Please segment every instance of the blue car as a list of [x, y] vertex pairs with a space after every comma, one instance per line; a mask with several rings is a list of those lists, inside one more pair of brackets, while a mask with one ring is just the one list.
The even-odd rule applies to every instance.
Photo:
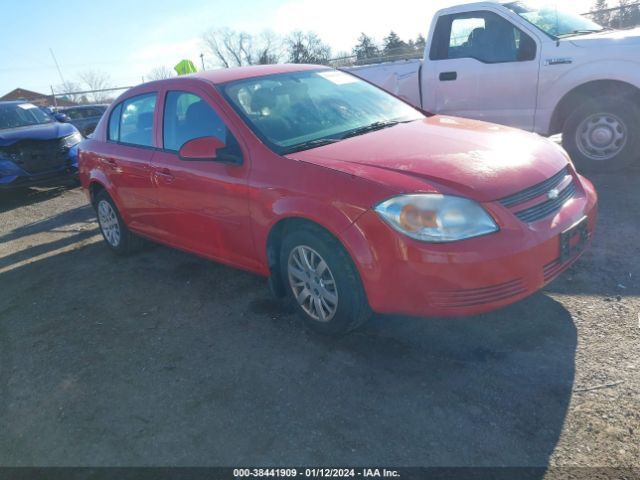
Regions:
[[0, 102], [0, 190], [14, 188], [56, 185], [77, 177], [78, 165], [78, 145], [83, 137], [73, 125], [59, 122], [51, 115], [27, 102], [13, 101], [11, 102]]

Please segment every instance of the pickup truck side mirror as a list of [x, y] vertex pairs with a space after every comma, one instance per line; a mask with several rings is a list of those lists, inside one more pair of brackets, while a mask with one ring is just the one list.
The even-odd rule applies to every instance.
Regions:
[[219, 138], [210, 136], [193, 139], [188, 141], [179, 149], [179, 156], [181, 160], [188, 161], [212, 161], [218, 159], [218, 150], [225, 148], [225, 144]]

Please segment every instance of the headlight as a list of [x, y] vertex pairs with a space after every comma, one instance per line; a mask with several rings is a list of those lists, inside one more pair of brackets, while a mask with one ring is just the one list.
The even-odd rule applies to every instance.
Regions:
[[384, 202], [375, 207], [375, 211], [395, 230], [415, 240], [434, 243], [444, 243], [462, 240], [497, 232], [499, 228], [491, 216], [477, 203], [466, 198], [436, 194], [415, 194], [398, 196]]
[[78, 132], [76, 132], [62, 139], [62, 146], [65, 148], [70, 148], [76, 145], [82, 141], [82, 135]]

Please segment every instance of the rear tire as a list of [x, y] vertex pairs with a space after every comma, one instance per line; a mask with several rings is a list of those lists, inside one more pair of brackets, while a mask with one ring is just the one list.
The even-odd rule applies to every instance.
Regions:
[[101, 233], [108, 247], [115, 253], [119, 255], [127, 255], [139, 250], [143, 245], [144, 240], [129, 231], [126, 225], [122, 219], [115, 204], [106, 191], [102, 191], [95, 197], [95, 208]]
[[306, 227], [286, 234], [281, 246], [280, 259], [280, 271], [287, 294], [296, 307], [304, 322], [313, 329], [323, 334], [338, 335], [347, 333], [359, 327], [370, 318], [372, 313], [357, 271], [349, 255], [338, 241], [322, 229]]
[[615, 97], [606, 97], [589, 101], [575, 109], [566, 120], [563, 130], [563, 145], [570, 155], [579, 170], [586, 172], [602, 173], [619, 171], [625, 168], [640, 157], [638, 150], [640, 130], [640, 109], [630, 101]]

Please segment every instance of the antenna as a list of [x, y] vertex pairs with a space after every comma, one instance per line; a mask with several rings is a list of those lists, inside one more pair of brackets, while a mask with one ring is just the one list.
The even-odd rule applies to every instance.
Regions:
[[56, 57], [53, 50], [50, 47], [50, 52], [53, 59], [58, 72], [60, 77], [63, 84], [66, 83], [59, 65]]

